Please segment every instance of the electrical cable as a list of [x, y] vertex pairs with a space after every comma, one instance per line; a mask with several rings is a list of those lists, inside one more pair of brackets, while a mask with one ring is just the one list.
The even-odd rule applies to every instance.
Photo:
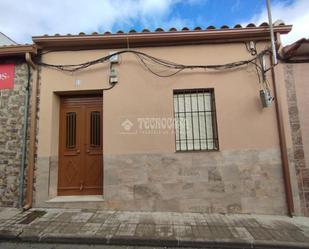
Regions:
[[[36, 61], [36, 64], [44, 67], [48, 67], [59, 70], [72, 73], [92, 66], [100, 63], [109, 62], [110, 58], [116, 55], [120, 55], [126, 53], [131, 53], [135, 55], [139, 64], [147, 70], [153, 74], [159, 77], [170, 77], [175, 75], [187, 69], [193, 70], [194, 69], [206, 69], [219, 71], [220, 70], [226, 70], [236, 68], [247, 65], [252, 64], [255, 68], [258, 79], [259, 84], [261, 85], [261, 89], [266, 89], [269, 93], [270, 91], [269, 83], [265, 74], [269, 69], [264, 69], [263, 57], [268, 54], [272, 53], [270, 49], [267, 48], [259, 53], [256, 52], [256, 47], [253, 49], [256, 53], [253, 54], [247, 43], [245, 43], [246, 48], [252, 56], [255, 55], [252, 59], [239, 61], [223, 64], [201, 65], [188, 65], [180, 64], [152, 56], [142, 52], [129, 49], [119, 51], [103, 57], [98, 58], [94, 60], [82, 63], [76, 64], [50, 64], [38, 61]], [[116, 86], [117, 82], [116, 82], [109, 87], [102, 89], [103, 91], [107, 91], [112, 89]], [[165, 68], [164, 70], [157, 71], [150, 67], [153, 66], [159, 66]], [[110, 72], [112, 69], [114, 63], [110, 63]], [[170, 70], [174, 70], [168, 74], [164, 73]]]
[[138, 62], [143, 66], [149, 71], [155, 75], [159, 77], [170, 77], [180, 72], [181, 71], [183, 71], [183, 69], [178, 69], [177, 71], [167, 75], [162, 75], [158, 73], [153, 71], [145, 62], [141, 56], [137, 55], [136, 55], [138, 59]]
[[107, 91], [113, 89], [116, 85], [118, 83], [115, 83], [113, 84], [109, 87], [102, 89], [102, 91]]
[[[152, 56], [145, 53], [133, 50], [122, 50], [106, 56], [90, 61], [78, 64], [69, 64], [65, 65], [59, 64], [50, 64], [42, 62], [35, 62], [39, 65], [56, 69], [69, 72], [73, 72], [85, 69], [96, 64], [107, 62], [113, 56], [122, 54], [127, 53], [132, 53], [136, 55], [139, 59], [143, 66], [147, 68], [150, 72], [160, 77], [169, 77], [174, 75], [186, 69], [202, 69], [223, 70], [230, 69], [250, 64], [256, 64], [256, 59], [265, 54], [270, 52], [269, 50], [265, 50], [261, 52], [255, 57], [249, 60], [243, 60], [235, 62], [223, 64], [205, 65], [187, 65], [179, 64], [158, 58]], [[147, 65], [146, 60], [148, 61], [176, 71], [168, 75], [163, 75], [159, 74], [153, 70]]]
[[[50, 64], [42, 62], [37, 61], [36, 64], [41, 66], [48, 67], [63, 71], [70, 72], [72, 73], [89, 67], [101, 63], [108, 62], [110, 58], [116, 55], [120, 55], [126, 53], [131, 53], [135, 55], [139, 63], [147, 70], [153, 74], [159, 77], [170, 77], [175, 75], [187, 69], [191, 70], [196, 69], [225, 70], [231, 69], [251, 64], [254, 66], [258, 77], [258, 81], [261, 85], [262, 88], [270, 89], [269, 84], [265, 75], [269, 68], [264, 70], [263, 63], [263, 56], [271, 53], [270, 49], [266, 48], [251, 59], [238, 61], [224, 64], [202, 65], [188, 65], [180, 64], [152, 56], [142, 52], [129, 49], [119, 51], [103, 57], [90, 61], [82, 63], [76, 64]], [[154, 65], [158, 65], [166, 69], [160, 71], [156, 71], [151, 68], [150, 64]], [[102, 91], [107, 91], [114, 88], [115, 84], [112, 85]], [[172, 72], [167, 74], [161, 74], [169, 70], [176, 70]], [[252, 54], [249, 48], [247, 43], [245, 43], [248, 52]], [[110, 71], [112, 68], [112, 62], [110, 65]]]

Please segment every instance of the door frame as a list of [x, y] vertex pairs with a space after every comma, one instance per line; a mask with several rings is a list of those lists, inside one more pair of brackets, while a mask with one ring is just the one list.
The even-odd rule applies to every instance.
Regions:
[[[92, 101], [96, 100], [102, 103], [101, 110], [102, 113], [101, 118], [101, 141], [102, 163], [102, 197], [104, 194], [104, 160], [103, 133], [103, 96], [102, 92], [81, 92], [77, 93], [68, 92], [61, 94], [58, 95], [60, 99], [59, 104], [59, 125], [58, 129], [59, 133], [58, 140], [58, 160], [57, 181], [56, 192], [57, 196], [65, 196], [63, 195], [59, 195], [59, 191], [58, 188], [59, 186], [60, 168], [61, 157], [63, 148], [61, 147], [63, 146], [62, 142], [61, 137], [64, 133], [62, 124], [60, 123], [63, 121], [61, 117], [62, 116], [63, 106], [67, 104], [71, 104], [83, 102], [83, 103], [87, 103], [87, 100], [89, 100], [89, 103], [95, 103]], [[80, 196], [78, 195], [73, 195], [76, 196]], [[86, 196], [88, 195], [83, 195]]]

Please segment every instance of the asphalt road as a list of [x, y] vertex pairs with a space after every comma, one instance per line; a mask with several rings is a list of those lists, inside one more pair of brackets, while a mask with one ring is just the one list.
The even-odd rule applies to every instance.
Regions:
[[25, 243], [19, 242], [21, 243], [9, 242], [0, 242], [0, 248], [3, 249], [164, 249], [167, 247], [144, 247], [120, 246], [100, 245], [93, 245], [63, 244], [58, 244], [38, 243]]
[[[157, 247], [147, 247], [127, 246], [120, 246], [100, 245], [90, 245], [70, 244], [58, 244], [38, 243], [26, 243], [18, 242], [20, 243], [12, 242], [0, 242], [0, 248], [3, 249], [175, 249], [177, 248]], [[189, 249], [191, 248], [187, 248], [185, 249]]]
[[[186, 247], [176, 247], [178, 248], [172, 247], [155, 247], [133, 246], [121, 246], [101, 245], [92, 245], [70, 244], [57, 244], [43, 243], [39, 243], [17, 242], [19, 243], [13, 242], [4, 242], [0, 241], [0, 249], [196, 249], [198, 248]], [[233, 247], [234, 248], [230, 247], [220, 248], [216, 247], [215, 249], [244, 249], [240, 247], [237, 248]], [[266, 247], [262, 249], [275, 249], [274, 247], [272, 248], [266, 248]], [[212, 249], [210, 248], [202, 248], [205, 249]]]

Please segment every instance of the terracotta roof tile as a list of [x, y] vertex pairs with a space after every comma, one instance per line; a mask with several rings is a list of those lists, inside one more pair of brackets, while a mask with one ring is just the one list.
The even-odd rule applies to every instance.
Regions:
[[285, 24], [282, 20], [278, 19], [280, 20], [276, 20], [274, 23], [274, 26], [284, 26]]
[[[233, 27], [231, 27], [224, 25], [220, 27], [210, 26], [206, 28], [198, 27], [191, 29], [184, 27], [181, 29], [177, 29], [173, 27], [165, 31], [160, 27], [154, 30], [145, 29], [138, 31], [133, 29], [126, 33], [122, 30], [112, 33], [108, 31], [104, 33], [93, 32], [92, 34], [86, 34], [82, 32], [73, 36], [56, 34], [53, 36], [43, 35], [45, 36], [35, 36], [31, 39], [41, 48], [54, 47], [69, 47], [73, 46], [90, 47], [102, 46], [107, 47], [122, 47], [127, 46], [127, 39], [130, 39], [130, 46], [162, 46], [162, 44], [192, 44], [192, 42], [202, 43], [210, 41], [226, 41], [226, 37], [229, 37], [229, 41], [234, 41], [244, 39], [248, 39], [252, 37], [255, 39], [263, 39], [269, 35], [268, 24], [264, 22], [258, 26], [252, 23], [244, 26], [237, 24]], [[292, 25], [286, 25], [281, 21], [277, 21], [273, 24], [276, 31], [282, 34], [286, 34], [291, 31]], [[108, 37], [114, 37], [111, 39]]]
[[303, 38], [291, 44], [284, 47], [281, 52], [282, 55], [284, 60], [289, 61], [296, 61], [305, 59], [308, 64], [309, 52], [309, 39]]
[[246, 27], [248, 28], [251, 27], [255, 27], [257, 26], [253, 23], [249, 23]]
[[223, 27], [222, 25], [220, 29], [229, 29], [229, 26], [225, 25], [223, 25]]
[[156, 29], [155, 32], [164, 32], [164, 29], [163, 29], [159, 27], [159, 28]]
[[202, 28], [198, 26], [193, 29], [195, 30], [202, 30]]
[[[182, 29], [178, 30], [174, 27], [170, 28], [168, 31], [164, 31], [164, 29], [160, 27], [157, 28], [153, 31], [148, 30], [150, 29], [145, 28], [139, 32], [134, 29], [132, 29], [128, 32], [127, 33], [122, 30], [119, 30], [114, 33], [107, 31], [104, 33], [93, 32], [90, 34], [85, 34], [84, 32], [80, 32], [80, 33], [76, 35], [81, 36], [88, 35], [86, 36], [97, 35], [105, 35], [122, 34], [139, 33], [152, 32], [150, 33], [159, 32], [176, 32], [191, 31], [195, 31], [204, 30], [199, 26], [196, 27], [190, 30], [188, 27], [183, 27]], [[266, 22], [264, 22], [259, 25], [253, 24], [255, 23], [251, 23], [247, 24], [244, 28], [241, 24], [237, 24], [233, 27], [229, 27], [228, 25], [223, 25], [219, 28], [216, 28], [216, 27], [212, 25], [208, 26], [205, 30], [209, 30], [232, 29], [251, 28], [256, 27], [269, 27], [269, 24]], [[274, 23], [274, 26], [284, 26], [285, 24], [283, 21], [279, 20]], [[57, 33], [53, 35], [44, 34], [43, 36], [49, 36], [47, 37], [58, 36], [65, 36], [58, 33]], [[73, 35], [71, 34], [67, 34], [67, 36]]]
[[266, 22], [261, 23], [259, 26], [262, 27], [269, 27], [269, 24]]

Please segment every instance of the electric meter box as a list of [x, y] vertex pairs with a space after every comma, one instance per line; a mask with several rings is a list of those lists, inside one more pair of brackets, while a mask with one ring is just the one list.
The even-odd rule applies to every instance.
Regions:
[[272, 105], [273, 99], [273, 98], [270, 93], [269, 90], [263, 89], [264, 90], [260, 90], [260, 97], [263, 108], [270, 107]]

